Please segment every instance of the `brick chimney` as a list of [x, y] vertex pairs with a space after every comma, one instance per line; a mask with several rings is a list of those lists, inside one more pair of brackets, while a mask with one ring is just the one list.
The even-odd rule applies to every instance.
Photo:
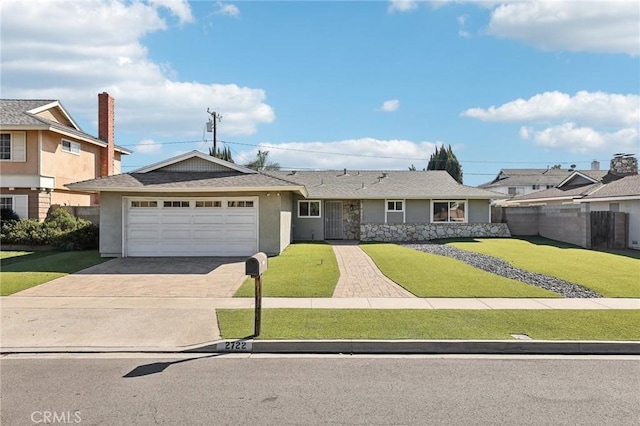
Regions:
[[615, 175], [622, 176], [638, 174], [638, 162], [636, 158], [631, 154], [615, 154], [613, 158], [610, 163], [610, 173]]
[[100, 157], [100, 177], [113, 175], [114, 171], [114, 160], [115, 156], [114, 149], [115, 142], [114, 131], [114, 100], [107, 92], [98, 94], [98, 135], [100, 139], [107, 143], [107, 146], [101, 150]]

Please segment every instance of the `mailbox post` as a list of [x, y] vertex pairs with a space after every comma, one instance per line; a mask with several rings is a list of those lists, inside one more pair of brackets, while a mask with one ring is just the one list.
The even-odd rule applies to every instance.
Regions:
[[245, 274], [250, 276], [255, 279], [255, 310], [254, 333], [255, 338], [260, 335], [261, 327], [262, 284], [262, 274], [267, 270], [268, 264], [268, 259], [265, 253], [259, 252], [245, 260]]

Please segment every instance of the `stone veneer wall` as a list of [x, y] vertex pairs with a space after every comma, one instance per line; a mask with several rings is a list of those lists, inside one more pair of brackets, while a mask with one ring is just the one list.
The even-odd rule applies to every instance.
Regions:
[[403, 241], [422, 241], [443, 238], [468, 237], [510, 237], [511, 235], [506, 223], [472, 223], [462, 224], [458, 223], [436, 224], [412, 224], [394, 223], [390, 224], [370, 223], [365, 224], [361, 224], [360, 230], [361, 236], [361, 241], [382, 241], [386, 242]]
[[360, 200], [343, 200], [343, 238], [347, 240], [360, 240]]

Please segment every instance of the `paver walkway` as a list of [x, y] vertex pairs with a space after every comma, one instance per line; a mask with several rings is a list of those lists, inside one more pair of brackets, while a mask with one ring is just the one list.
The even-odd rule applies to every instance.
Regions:
[[331, 242], [332, 247], [336, 257], [340, 273], [340, 277], [333, 294], [335, 298], [344, 297], [395, 298], [413, 298], [417, 297], [392, 281], [382, 274], [370, 257], [359, 247], [357, 242], [341, 242]]

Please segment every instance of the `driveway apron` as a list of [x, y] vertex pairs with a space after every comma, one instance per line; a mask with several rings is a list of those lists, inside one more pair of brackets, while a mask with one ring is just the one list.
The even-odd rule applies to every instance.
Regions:
[[11, 297], [65, 296], [88, 297], [180, 297], [197, 298], [201, 297], [214, 298], [232, 297], [244, 280], [244, 259], [236, 258], [204, 257], [180, 258], [132, 258], [128, 257], [114, 259], [78, 272], [20, 292]]
[[339, 241], [335, 242], [331, 242], [337, 261], [340, 272], [340, 277], [332, 296], [337, 298], [341, 297], [402, 298], [414, 298], [415, 296], [383, 275], [369, 256], [359, 247], [357, 242], [348, 242]]

